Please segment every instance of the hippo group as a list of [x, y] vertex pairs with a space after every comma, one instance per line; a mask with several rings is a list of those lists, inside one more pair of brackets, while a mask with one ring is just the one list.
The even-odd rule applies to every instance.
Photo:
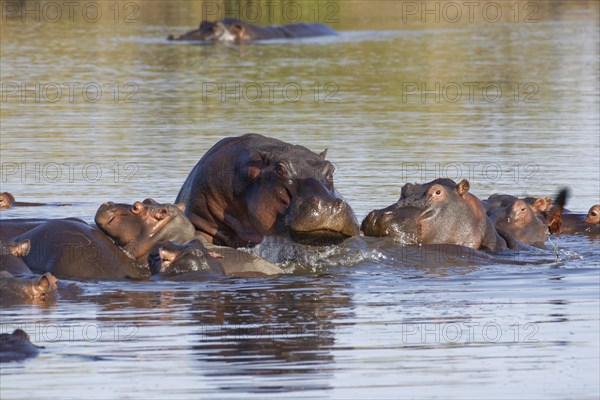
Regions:
[[309, 246], [336, 245], [348, 238], [360, 235], [393, 238], [401, 246], [447, 245], [493, 252], [530, 245], [543, 247], [550, 234], [575, 234], [598, 235], [600, 231], [600, 205], [594, 205], [586, 215], [574, 214], [565, 209], [568, 191], [562, 189], [555, 198], [525, 198], [496, 194], [482, 201], [474, 195], [467, 180], [436, 179], [425, 183], [406, 183], [401, 187], [399, 200], [390, 206], [371, 211], [360, 225], [351, 207], [334, 187], [334, 165], [326, 159], [327, 149], [318, 154], [307, 148], [249, 132], [242, 136], [222, 139], [206, 152], [186, 178], [173, 204], [158, 202], [150, 198], [130, 204], [104, 203], [99, 206], [92, 225], [76, 218], [52, 219], [5, 219], [0, 222], [1, 265], [0, 274], [1, 302], [22, 301], [46, 301], [57, 294], [57, 279], [90, 280], [205, 279], [223, 277], [265, 277], [285, 274], [282, 268], [244, 249], [258, 245], [267, 237], [273, 236]]

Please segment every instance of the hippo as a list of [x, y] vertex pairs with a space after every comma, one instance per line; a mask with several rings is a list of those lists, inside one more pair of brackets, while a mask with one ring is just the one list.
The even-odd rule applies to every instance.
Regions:
[[180, 241], [186, 241], [195, 237], [195, 229], [188, 219], [183, 214], [184, 204], [161, 204], [152, 199], [147, 199], [142, 202], [137, 201], [131, 205], [108, 202], [101, 205], [97, 211], [95, 221], [99, 229], [139, 262], [146, 263], [148, 255], [156, 243], [169, 240]]
[[5, 242], [9, 242], [14, 238], [40, 225], [50, 221], [61, 220], [71, 220], [84, 223], [86, 222], [78, 218], [70, 217], [68, 218], [55, 219], [33, 218], [27, 218], [5, 219], [0, 220], [0, 241]]
[[349, 237], [359, 234], [359, 227], [354, 212], [335, 189], [333, 181], [334, 166], [325, 159], [327, 151], [317, 154], [302, 146], [289, 144], [282, 141], [257, 134], [250, 133], [239, 137], [231, 137], [223, 139], [213, 146], [200, 160], [189, 174], [175, 201], [185, 203], [185, 213], [195, 227], [198, 235], [203, 236], [209, 243], [237, 248], [259, 244], [265, 236], [285, 236], [299, 243], [318, 245], [337, 244]]
[[554, 200], [547, 197], [526, 197], [522, 199], [511, 195], [493, 195], [483, 202], [487, 213], [498, 228], [507, 231], [520, 241], [527, 244], [543, 247], [549, 235], [560, 232], [560, 227], [562, 223], [562, 215], [568, 195], [568, 189], [561, 189]]
[[2, 192], [0, 195], [0, 209], [4, 209], [13, 207], [18, 206], [20, 207], [25, 206], [44, 206], [48, 205], [61, 206], [69, 206], [72, 204], [52, 203], [46, 203], [24, 202], [17, 202], [12, 194], [8, 192]]
[[46, 273], [41, 276], [33, 278], [17, 278], [7, 271], [0, 271], [0, 304], [23, 302], [24, 301], [45, 301], [55, 296], [57, 291], [56, 279], [51, 273]]
[[150, 268], [153, 274], [157, 274], [170, 276], [189, 272], [211, 274], [225, 275], [239, 277], [261, 277], [284, 274], [282, 269], [254, 254], [224, 246], [218, 246], [204, 242], [199, 237], [184, 244], [180, 244], [170, 241], [157, 245], [149, 257]]
[[32, 344], [27, 333], [20, 329], [15, 329], [12, 334], [4, 333], [0, 334], [0, 363], [4, 362], [21, 361], [30, 358], [35, 357], [39, 354], [39, 350], [44, 347], [39, 347]]
[[400, 198], [397, 203], [382, 210], [374, 210], [365, 219], [362, 224], [363, 233], [367, 236], [397, 236], [401, 233], [409, 238], [408, 244], [443, 244], [458, 245], [478, 249], [485, 249], [493, 251], [514, 247], [516, 243], [509, 234], [495, 229], [494, 225], [485, 212], [482, 202], [475, 196], [469, 193], [470, 185], [468, 181], [464, 179], [457, 184], [452, 179], [435, 179], [425, 184], [412, 184], [408, 183], [402, 187]]
[[51, 272], [60, 278], [87, 279], [143, 279], [150, 276], [147, 260], [148, 254], [157, 242], [169, 240], [189, 240], [193, 238], [195, 230], [189, 221], [183, 215], [179, 206], [158, 203], [150, 199], [140, 202], [136, 202], [132, 205], [123, 204], [105, 203], [99, 206], [95, 219], [98, 229], [83, 222], [68, 220], [53, 220], [40, 225], [18, 237], [14, 240], [31, 240], [31, 252], [23, 258], [29, 268], [36, 272]]
[[238, 19], [230, 18], [226, 18], [215, 22], [202, 21], [197, 29], [178, 36], [169, 35], [167, 39], [171, 41], [200, 41], [242, 43], [259, 40], [304, 38], [331, 35], [337, 35], [336, 31], [326, 25], [319, 23], [296, 23], [280, 26], [267, 26], [265, 27], [245, 22]]
[[589, 209], [588, 213], [584, 215], [580, 214], [563, 214], [562, 216], [563, 224], [560, 230], [560, 234], [589, 234], [596, 235], [600, 234], [600, 204], [596, 204]]
[[10, 243], [0, 242], [0, 271], [6, 271], [12, 274], [31, 274], [32, 272], [21, 258], [30, 253], [30, 240], [24, 240], [17, 243]]

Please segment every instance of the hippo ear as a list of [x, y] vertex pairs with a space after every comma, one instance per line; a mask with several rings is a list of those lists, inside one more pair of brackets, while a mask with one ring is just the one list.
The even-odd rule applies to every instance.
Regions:
[[183, 203], [176, 203], [175, 205], [183, 214], [185, 211], [185, 204]]
[[465, 179], [464, 179], [460, 181], [460, 183], [456, 186], [456, 190], [457, 192], [461, 197], [467, 194], [470, 188], [470, 186], [469, 182]]
[[244, 28], [240, 23], [234, 23], [230, 28], [231, 33], [232, 33], [235, 35], [239, 35], [239, 36], [243, 35], [245, 29]]
[[41, 277], [38, 282], [38, 287], [42, 292], [47, 293], [49, 288], [50, 288], [51, 284], [47, 277], [45, 275]]
[[168, 266], [176, 259], [177, 253], [174, 251], [166, 249], [162, 246], [159, 250], [159, 256], [162, 261], [163, 267], [167, 267]]
[[157, 204], [159, 203], [155, 200], [151, 198], [146, 198], [148, 199], [143, 200], [143, 202], [141, 203], [150, 205], [153, 204]]
[[10, 245], [10, 251], [14, 256], [19, 257], [23, 257], [29, 254], [31, 246], [30, 247], [30, 242], [28, 239], [15, 244]]
[[539, 214], [543, 212], [547, 211], [551, 208], [552, 204], [552, 200], [549, 198], [545, 197], [541, 197], [536, 199], [535, 200], [531, 206], [536, 214]]
[[322, 160], [326, 160], [325, 159], [327, 155], [328, 149], [326, 148], [323, 152], [319, 153], [319, 157], [320, 156]]

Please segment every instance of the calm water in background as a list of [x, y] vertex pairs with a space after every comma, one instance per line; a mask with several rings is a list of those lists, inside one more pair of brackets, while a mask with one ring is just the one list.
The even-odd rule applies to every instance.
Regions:
[[[31, 16], [23, 22], [4, 7], [0, 35], [2, 189], [25, 201], [70, 202], [70, 207], [42, 207], [2, 211], [1, 218], [77, 216], [91, 221], [98, 205], [107, 200], [130, 202], [148, 197], [172, 202], [188, 173], [205, 151], [221, 138], [253, 131], [318, 150], [329, 148], [328, 158], [337, 166], [336, 185], [362, 219], [370, 211], [396, 201], [402, 183], [431, 180], [436, 177], [468, 178], [473, 192], [483, 198], [495, 192], [552, 196], [563, 185], [573, 189], [568, 208], [582, 212], [600, 201], [598, 11], [597, 2], [521, 2], [517, 16], [509, 3], [499, 2], [504, 15], [499, 23], [488, 22], [478, 13], [473, 23], [426, 20], [406, 14], [401, 2], [331, 2], [337, 37], [236, 46], [207, 46], [166, 42], [165, 36], [189, 31], [202, 19], [202, 3], [155, 1], [117, 4], [120, 14], [115, 18], [113, 2], [97, 2], [104, 16], [93, 24], [76, 15], [75, 22], [36, 23]], [[296, 274], [274, 279], [225, 279], [215, 282], [86, 283], [83, 294], [43, 307], [32, 305], [0, 308], [2, 333], [22, 325], [45, 350], [36, 360], [2, 366], [0, 398], [70, 397], [264, 397], [272, 393], [300, 397], [460, 397], [597, 398], [599, 394], [599, 283], [600, 241], [582, 237], [558, 238], [559, 261], [551, 250], [508, 256], [508, 264], [420, 253], [407, 255], [390, 241], [354, 238], [341, 246], [315, 250], [270, 241], [256, 251], [280, 262]], [[51, 81], [62, 87], [61, 95], [52, 87], [42, 88]], [[537, 265], [510, 264], [514, 257]], [[306, 14], [315, 3], [298, 3]], [[420, 88], [436, 91], [440, 91], [421, 98]], [[122, 22], [131, 11], [134, 23]], [[67, 82], [76, 89], [70, 97]], [[275, 87], [270, 99], [267, 84]]]

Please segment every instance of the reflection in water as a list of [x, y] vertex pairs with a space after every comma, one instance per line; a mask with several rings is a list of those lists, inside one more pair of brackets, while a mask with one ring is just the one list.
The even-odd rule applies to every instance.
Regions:
[[[70, 203], [74, 206], [2, 210], [1, 218], [76, 216], [91, 222], [99, 203], [151, 197], [164, 202], [173, 201], [187, 174], [206, 150], [222, 137], [256, 131], [321, 152], [326, 146], [336, 167], [335, 184], [362, 220], [367, 212], [397, 200], [403, 183], [428, 181], [438, 177], [470, 180], [472, 192], [482, 199], [493, 193], [552, 196], [561, 185], [574, 189], [568, 208], [584, 212], [599, 199], [598, 73], [599, 7], [596, 1], [493, 2], [504, 8], [501, 20], [492, 24], [477, 13], [474, 22], [422, 21], [419, 13], [402, 20], [407, 2], [330, 1], [339, 11], [332, 25], [341, 35], [324, 39], [231, 46], [203, 46], [167, 43], [166, 36], [198, 26], [206, 2], [118, 2], [120, 13], [116, 23], [111, 2], [86, 2], [103, 6], [103, 18], [92, 24], [77, 15], [74, 21], [37, 22], [5, 14], [0, 27], [2, 189], [28, 201]], [[213, 398], [221, 396], [265, 398], [272, 391], [307, 397], [389, 397], [391, 392], [410, 397], [472, 397], [474, 387], [499, 398], [520, 397], [599, 397], [598, 298], [599, 239], [582, 236], [556, 237], [558, 260], [551, 249], [489, 254], [452, 248], [400, 247], [389, 239], [354, 238], [339, 246], [316, 249], [272, 240], [251, 250], [283, 265], [291, 275], [272, 279], [232, 279], [192, 282], [79, 282], [82, 292], [67, 293], [51, 305], [14, 305], [0, 308], [0, 328], [4, 333], [22, 326], [43, 349], [39, 357], [22, 364], [1, 365], [0, 398], [87, 397], [91, 387], [97, 397]], [[13, 1], [1, 5], [32, 9], [62, 2]], [[492, 101], [481, 92], [487, 85], [503, 92]], [[35, 86], [54, 82], [63, 89], [59, 97], [54, 85], [44, 92]], [[282, 89], [287, 86], [302, 89], [298, 100]], [[261, 23], [286, 23], [280, 16], [269, 22], [265, 13]], [[522, 21], [534, 9], [536, 22]], [[136, 23], [123, 22], [133, 9]], [[67, 83], [79, 84], [70, 98]], [[478, 84], [471, 100], [468, 82]], [[426, 2], [431, 10], [445, 2]], [[272, 99], [266, 84], [276, 84]], [[294, 2], [308, 7], [315, 2]]]

